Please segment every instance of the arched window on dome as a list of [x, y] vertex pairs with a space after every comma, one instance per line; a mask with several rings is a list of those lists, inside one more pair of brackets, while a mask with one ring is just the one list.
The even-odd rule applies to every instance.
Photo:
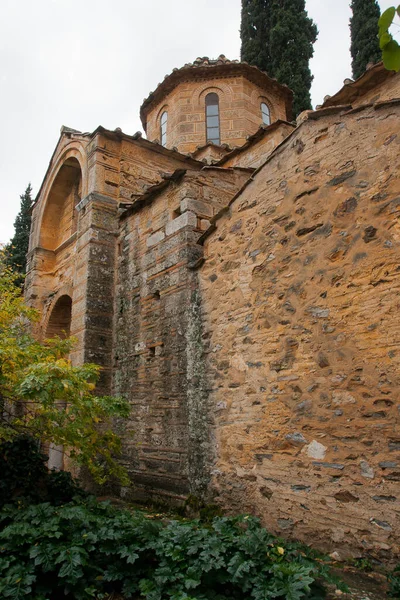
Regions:
[[262, 102], [261, 105], [262, 120], [263, 124], [268, 125], [272, 124], [271, 123], [270, 109], [268, 105], [264, 102]]
[[206, 115], [206, 125], [207, 137], [206, 141], [211, 142], [218, 145], [220, 144], [220, 130], [219, 107], [219, 99], [217, 93], [210, 93], [205, 97]]
[[164, 111], [161, 116], [160, 123], [160, 133], [161, 145], [165, 147], [167, 142], [167, 125], [168, 115], [167, 111]]

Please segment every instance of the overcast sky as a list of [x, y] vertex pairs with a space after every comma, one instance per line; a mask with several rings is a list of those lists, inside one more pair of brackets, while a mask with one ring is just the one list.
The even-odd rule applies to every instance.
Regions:
[[[13, 233], [13, 222], [19, 210], [19, 196], [31, 181], [36, 196], [63, 124], [82, 131], [92, 131], [99, 125], [112, 129], [119, 127], [129, 135], [141, 129], [138, 113], [141, 102], [172, 69], [201, 56], [216, 57], [222, 53], [232, 60], [240, 57], [240, 0], [0, 0], [0, 106], [2, 142], [0, 152], [0, 200], [1, 204], [0, 241], [6, 242]], [[342, 85], [344, 79], [351, 76], [349, 45], [350, 0], [306, 0], [307, 10], [318, 26], [319, 34], [311, 69], [315, 77], [312, 90], [313, 105], [321, 103], [325, 95], [335, 93]], [[380, 0], [382, 10], [394, 4], [394, 0]]]

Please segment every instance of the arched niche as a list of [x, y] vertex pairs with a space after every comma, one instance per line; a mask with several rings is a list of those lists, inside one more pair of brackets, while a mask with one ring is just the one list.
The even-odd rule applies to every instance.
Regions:
[[53, 183], [48, 196], [42, 220], [40, 231], [40, 247], [50, 250], [55, 250], [64, 242], [76, 231], [77, 223], [77, 214], [76, 207], [81, 199], [82, 193], [82, 175], [80, 165], [76, 158], [70, 157], [62, 165]]
[[[45, 335], [46, 338], [51, 338], [58, 336], [63, 339], [70, 335], [71, 326], [72, 300], [70, 296], [65, 294], [59, 297], [53, 307], [48, 320]], [[49, 469], [64, 470], [64, 451], [63, 446], [52, 443], [47, 444], [43, 444], [42, 449], [44, 454], [48, 454], [48, 460], [47, 465]], [[58, 410], [65, 410], [65, 403], [62, 402], [58, 403]]]
[[67, 295], [61, 295], [58, 299], [53, 307], [48, 320], [45, 335], [46, 338], [51, 338], [58, 336], [61, 338], [65, 338], [70, 335], [71, 325], [72, 303], [71, 297]]

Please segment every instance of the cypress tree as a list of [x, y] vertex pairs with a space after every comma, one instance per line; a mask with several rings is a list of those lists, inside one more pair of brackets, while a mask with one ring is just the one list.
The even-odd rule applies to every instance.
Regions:
[[[24, 193], [20, 197], [20, 210], [14, 222], [14, 235], [9, 244], [5, 247], [6, 262], [14, 271], [23, 275], [26, 273], [26, 256], [28, 251], [31, 222], [31, 214], [30, 210], [32, 206], [33, 202], [31, 195], [32, 191], [31, 183], [29, 183]], [[21, 277], [21, 283], [23, 281]]]
[[354, 80], [359, 77], [365, 72], [368, 63], [378, 63], [381, 59], [381, 51], [379, 46], [378, 33], [378, 22], [381, 13], [379, 5], [376, 0], [352, 0], [351, 7], [353, 14], [350, 20], [352, 68]]
[[313, 55], [313, 45], [317, 39], [318, 31], [316, 26], [305, 10], [305, 0], [272, 0], [271, 13], [270, 45], [271, 61], [271, 73], [279, 82], [287, 85], [294, 93], [293, 111], [296, 116], [303, 111], [311, 108], [311, 102], [310, 91], [313, 78], [309, 66], [309, 62]]
[[270, 63], [269, 37], [270, 21], [270, 0], [242, 0], [241, 23], [241, 60], [256, 66], [262, 70], [268, 71]]
[[280, 83], [288, 85], [294, 92], [294, 114], [297, 115], [304, 110], [311, 108], [310, 88], [313, 78], [309, 66], [309, 61], [313, 54], [313, 45], [317, 38], [318, 31], [316, 26], [305, 10], [305, 0], [242, 0], [242, 13], [241, 36], [242, 43], [241, 58], [265, 71], [272, 77], [276, 78]]

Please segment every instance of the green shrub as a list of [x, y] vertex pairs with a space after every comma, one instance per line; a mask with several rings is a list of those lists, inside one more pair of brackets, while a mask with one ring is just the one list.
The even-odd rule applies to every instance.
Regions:
[[388, 579], [390, 587], [390, 597], [395, 598], [400, 598], [400, 565], [398, 565], [394, 570], [388, 577]]
[[79, 600], [102, 598], [113, 590], [127, 598], [142, 596], [148, 600], [224, 600], [284, 598], [291, 600], [324, 598], [323, 589], [316, 581], [329, 578], [326, 566], [316, 559], [317, 555], [294, 544], [285, 543], [271, 536], [254, 517], [217, 517], [209, 524], [193, 521], [182, 522], [153, 520], [140, 512], [131, 513], [89, 498], [57, 507], [44, 503], [20, 509], [16, 506], [7, 506], [0, 512], [0, 598], [50, 600], [61, 598]]
[[37, 442], [31, 436], [20, 436], [11, 441], [0, 443], [0, 508], [6, 504], [15, 502], [36, 503], [47, 501], [53, 504], [59, 504], [71, 501], [73, 497], [78, 496], [84, 497], [85, 493], [74, 481], [69, 472], [48, 471], [45, 463], [48, 458], [39, 451]]

